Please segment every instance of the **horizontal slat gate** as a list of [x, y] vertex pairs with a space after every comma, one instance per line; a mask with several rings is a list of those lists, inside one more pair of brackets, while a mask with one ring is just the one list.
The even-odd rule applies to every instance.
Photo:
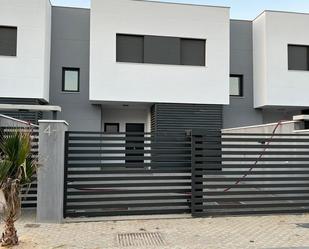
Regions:
[[263, 214], [286, 213], [303, 213], [309, 211], [309, 135], [295, 134], [233, 134], [209, 133], [205, 131], [195, 130], [192, 135], [192, 215], [196, 217], [203, 216], [233, 214]]
[[120, 133], [76, 132], [66, 132], [65, 178], [64, 217], [84, 217], [130, 215], [163, 214], [177, 214], [190, 212], [191, 188], [191, 139], [183, 133], [164, 133], [160, 134], [140, 133]]
[[[22, 207], [25, 208], [36, 208], [37, 204], [37, 186], [36, 175], [34, 178], [34, 182], [29, 186], [24, 187], [21, 192], [22, 196]], [[32, 128], [26, 127], [1, 127], [0, 129], [2, 134], [8, 134], [16, 131], [17, 130], [21, 130], [29, 131], [31, 132], [32, 146], [31, 152], [33, 157], [37, 158], [38, 161], [38, 150], [39, 134], [38, 127], [30, 127]]]

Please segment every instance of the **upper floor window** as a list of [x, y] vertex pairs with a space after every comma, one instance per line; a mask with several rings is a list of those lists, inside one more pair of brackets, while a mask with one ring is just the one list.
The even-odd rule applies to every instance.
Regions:
[[78, 68], [63, 68], [62, 75], [62, 91], [67, 92], [79, 92], [80, 84], [80, 69]]
[[145, 35], [147, 36], [135, 35], [117, 34], [116, 51], [116, 61], [119, 62], [151, 63], [156, 64], [182, 65], [205, 66], [205, 54], [206, 40], [200, 39], [192, 39], [173, 37], [153, 36]]
[[309, 46], [297, 45], [288, 45], [288, 69], [291, 70], [298, 70], [309, 71]]
[[235, 96], [242, 97], [243, 95], [243, 76], [241, 75], [230, 75], [230, 96]]
[[16, 27], [0, 26], [0, 56], [16, 56], [17, 50], [17, 29]]

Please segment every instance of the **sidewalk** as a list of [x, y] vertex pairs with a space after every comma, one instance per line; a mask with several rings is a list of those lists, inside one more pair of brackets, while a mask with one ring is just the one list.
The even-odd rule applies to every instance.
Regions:
[[[126, 248], [130, 249], [134, 248], [142, 249], [146, 248], [161, 249], [217, 249], [222, 248], [231, 249], [235, 248], [240, 249], [250, 248], [277, 249], [309, 249], [309, 215], [256, 216], [236, 217], [227, 217], [196, 219], [135, 220], [131, 221], [114, 221], [58, 224], [35, 224], [33, 217], [26, 215], [17, 224], [17, 228], [20, 235], [21, 243], [17, 248], [42, 249], [111, 249]], [[158, 232], [162, 237], [166, 246], [133, 246], [129, 247], [123, 246], [119, 246], [119, 241], [117, 241], [117, 234], [128, 233], [144, 233], [147, 232]]]

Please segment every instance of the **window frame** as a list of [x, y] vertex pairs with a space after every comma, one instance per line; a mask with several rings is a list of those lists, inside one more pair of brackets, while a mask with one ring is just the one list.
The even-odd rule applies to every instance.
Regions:
[[[167, 36], [153, 35], [149, 34], [145, 35], [138, 34], [124, 33], [116, 33], [116, 49], [115, 53], [116, 63], [125, 63], [142, 64], [159, 65], [180, 66], [202, 67], [207, 67], [207, 39], [201, 38], [185, 37]], [[146, 44], [147, 39], [156, 38], [170, 38], [177, 39], [179, 44], [178, 53], [178, 63], [158, 62], [151, 62], [146, 59], [147, 54], [145, 50], [147, 48], [145, 42]], [[118, 37], [122, 37], [121, 36], [133, 37], [137, 37], [142, 38], [143, 42], [142, 47], [142, 54], [143, 58], [142, 58], [141, 62], [134, 62], [130, 61], [122, 60], [119, 59], [118, 48]], [[202, 64], [184, 63], [183, 64], [182, 57], [182, 41], [184, 41], [185, 40], [194, 40], [196, 41], [203, 42], [203, 62]]]
[[7, 28], [16, 30], [16, 37], [15, 46], [16, 44], [14, 54], [10, 55], [6, 54], [1, 54], [0, 52], [0, 56], [11, 57], [17, 57], [18, 51], [18, 27], [16, 26], [4, 25], [0, 25], [0, 29], [1, 27], [3, 28]]
[[106, 131], [107, 126], [110, 125], [110, 126], [115, 125], [117, 128], [117, 132], [115, 133], [119, 133], [120, 124], [118, 123], [104, 123], [104, 132], [107, 133], [111, 133], [111, 134], [114, 132], [110, 132]]
[[[80, 68], [74, 67], [62, 67], [62, 92], [71, 93], [79, 93], [80, 91]], [[65, 72], [68, 71], [78, 72], [78, 77], [77, 88], [76, 92], [75, 90], [65, 90]]]
[[244, 97], [244, 88], [243, 90], [244, 86], [243, 82], [244, 80], [244, 76], [241, 74], [230, 74], [229, 79], [232, 78], [237, 78], [241, 79], [239, 81], [239, 95], [233, 95], [229, 93], [230, 97], [237, 97], [239, 98]]
[[[116, 33], [116, 62], [123, 63], [131, 63], [144, 64], [145, 57], [144, 53], [145, 41], [145, 35], [126, 34], [124, 34], [126, 33]], [[118, 46], [121, 38], [125, 38], [123, 37], [130, 37], [141, 38], [142, 40], [142, 45], [141, 49], [142, 51], [142, 55], [141, 62], [129, 61], [120, 59], [119, 51], [119, 47]]]
[[[287, 44], [287, 65], [288, 71], [299, 71], [304, 72], [309, 71], [309, 45], [299, 44]], [[289, 48], [291, 47], [305, 47], [307, 50], [306, 57], [307, 55], [307, 69], [294, 69], [290, 68]]]
[[[190, 38], [180, 38], [180, 65], [187, 66], [193, 66], [202, 67], [206, 67], [206, 57], [207, 41], [206, 39]], [[203, 42], [203, 50], [201, 54], [203, 55], [203, 64], [197, 64], [189, 63], [191, 64], [185, 63], [183, 61], [183, 55], [182, 51], [183, 47], [183, 42], [185, 42], [186, 41], [194, 41]]]

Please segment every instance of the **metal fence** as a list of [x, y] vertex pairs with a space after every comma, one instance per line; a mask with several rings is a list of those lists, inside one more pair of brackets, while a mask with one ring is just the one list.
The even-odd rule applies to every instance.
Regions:
[[64, 217], [81, 217], [158, 214], [176, 214], [191, 213], [193, 217], [233, 214], [263, 214], [286, 213], [301, 213], [309, 211], [309, 135], [297, 134], [230, 134], [218, 132], [207, 132], [203, 130], [193, 130], [189, 136], [185, 133], [124, 133], [66, 132], [64, 211]]
[[191, 140], [184, 133], [164, 133], [154, 135], [149, 133], [118, 133], [80, 132], [66, 132], [65, 146], [66, 150], [65, 167], [64, 212], [64, 217], [79, 217], [131, 215], [162, 214], [168, 214], [191, 213]]
[[295, 134], [231, 134], [211, 133], [195, 130], [192, 135], [192, 215], [196, 217], [213, 215], [234, 214], [263, 214], [286, 213], [303, 213], [309, 211], [309, 135]]
[[[31, 137], [32, 147], [31, 152], [33, 157], [34, 156], [38, 161], [38, 150], [39, 134], [38, 127], [36, 126], [27, 127], [27, 126], [23, 127], [19, 127], [15, 126], [17, 127], [0, 127], [1, 132], [0, 133], [1, 134], [8, 134], [13, 132], [17, 130], [20, 130], [31, 131]], [[21, 195], [22, 201], [22, 207], [25, 208], [35, 208], [37, 205], [37, 184], [36, 177], [35, 175], [34, 180], [34, 181], [31, 185], [26, 187], [22, 189]]]

